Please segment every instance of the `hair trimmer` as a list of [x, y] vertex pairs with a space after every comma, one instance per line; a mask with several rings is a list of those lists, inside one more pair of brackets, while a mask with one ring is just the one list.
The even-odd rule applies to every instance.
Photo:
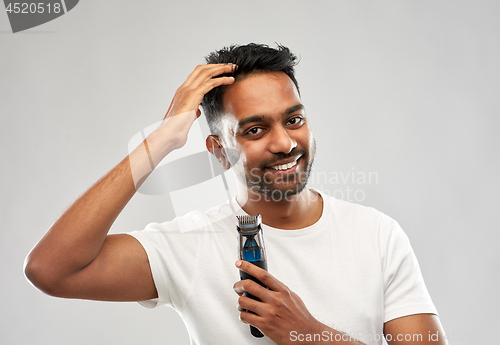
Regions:
[[[239, 235], [239, 258], [249, 262], [267, 271], [267, 264], [261, 226], [262, 220], [261, 215], [259, 214], [255, 216], [244, 215], [246, 216], [236, 216], [238, 221], [237, 228]], [[241, 280], [250, 279], [259, 284], [265, 287], [261, 282], [252, 276], [240, 270], [240, 274]], [[250, 326], [251, 334], [256, 337], [262, 337], [265, 335], [253, 326]], [[258, 298], [244, 291], [244, 296], [260, 301]]]

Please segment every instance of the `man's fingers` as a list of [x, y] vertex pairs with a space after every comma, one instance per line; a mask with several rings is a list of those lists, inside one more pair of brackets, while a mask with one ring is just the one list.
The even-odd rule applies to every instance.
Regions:
[[198, 65], [195, 69], [185, 81], [182, 86], [186, 87], [190, 86], [197, 87], [208, 80], [225, 73], [232, 73], [236, 68], [234, 64], [208, 64], [206, 65]]
[[247, 310], [253, 312], [258, 315], [262, 314], [265, 307], [264, 303], [245, 296], [240, 296], [238, 300], [239, 308], [237, 308], [241, 311], [242, 310]]
[[223, 77], [213, 78], [216, 76], [234, 71], [236, 65], [230, 64], [215, 64], [213, 65], [199, 65], [188, 78], [177, 90], [173, 100], [167, 112], [165, 117], [197, 109], [202, 101], [205, 94], [215, 87], [222, 85], [227, 85], [234, 82], [234, 77]]
[[238, 281], [233, 287], [236, 293], [241, 297], [245, 291], [246, 292], [256, 297], [265, 302], [269, 301], [270, 299], [269, 295], [275, 292], [271, 291], [255, 282], [249, 279]]
[[235, 79], [233, 78], [235, 77], [221, 77], [217, 78], [213, 78], [207, 81], [198, 88], [200, 88], [200, 92], [204, 95], [214, 88], [223, 85], [228, 85], [233, 83]]
[[256, 327], [257, 327], [256, 324], [258, 324], [260, 325], [262, 321], [262, 319], [261, 317], [257, 315], [243, 310], [243, 311], [240, 312], [240, 320], [244, 323], [252, 325]]
[[261, 268], [246, 261], [238, 260], [236, 263], [236, 267], [254, 277], [264, 284], [266, 287], [273, 291], [281, 291], [287, 288], [284, 284], [269, 273]]
[[184, 103], [180, 105], [178, 110], [182, 109], [184, 111], [189, 110], [193, 110], [190, 108], [198, 108], [201, 103], [203, 99], [204, 95], [214, 88], [221, 85], [226, 85], [230, 84], [234, 82], [234, 77], [222, 77], [209, 80], [204, 84], [200, 86], [195, 89], [190, 88], [190, 90], [186, 89], [184, 92], [183, 97]]
[[199, 65], [195, 67], [195, 68], [181, 86], [183, 86], [186, 84], [191, 84], [199, 75], [201, 73], [205, 70], [209, 69], [213, 69], [219, 67], [219, 68], [226, 65], [227, 64], [207, 64], [205, 65]]
[[[191, 82], [191, 83], [186, 85], [186, 87], [194, 88], [198, 88], [202, 89], [204, 94], [208, 92], [212, 88], [217, 86], [222, 85], [223, 81], [227, 81], [231, 78], [230, 83], [234, 81], [234, 77], [220, 77], [222, 74], [226, 74], [234, 72], [234, 65], [230, 64], [229, 65], [225, 65], [214, 68], [210, 68], [200, 72]], [[208, 90], [204, 87], [207, 85], [212, 85]]]

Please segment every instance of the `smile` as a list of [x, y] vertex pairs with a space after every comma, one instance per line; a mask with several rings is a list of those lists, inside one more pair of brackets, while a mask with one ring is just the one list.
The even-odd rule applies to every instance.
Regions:
[[285, 170], [289, 169], [293, 167], [297, 164], [297, 160], [294, 161], [286, 164], [271, 166], [271, 169], [276, 170]]

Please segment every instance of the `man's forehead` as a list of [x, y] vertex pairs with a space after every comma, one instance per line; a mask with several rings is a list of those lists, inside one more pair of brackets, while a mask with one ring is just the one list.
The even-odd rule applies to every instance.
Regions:
[[300, 97], [295, 85], [288, 75], [283, 72], [261, 72], [251, 74], [245, 76], [226, 88], [223, 97], [223, 107], [225, 115], [231, 115], [240, 121], [242, 117], [280, 113], [284, 112], [290, 107], [300, 104]]

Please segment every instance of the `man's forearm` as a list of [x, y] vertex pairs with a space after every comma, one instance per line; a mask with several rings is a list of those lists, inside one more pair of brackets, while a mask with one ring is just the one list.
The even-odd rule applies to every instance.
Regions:
[[46, 292], [53, 294], [50, 290], [56, 286], [59, 280], [80, 270], [92, 262], [99, 252], [102, 246], [107, 234], [113, 223], [139, 187], [163, 157], [179, 146], [179, 140], [176, 136], [175, 129], [168, 126], [163, 126], [152, 134], [123, 160], [89, 189], [65, 210], [30, 253], [27, 259], [25, 272], [28, 278], [38, 287]]

